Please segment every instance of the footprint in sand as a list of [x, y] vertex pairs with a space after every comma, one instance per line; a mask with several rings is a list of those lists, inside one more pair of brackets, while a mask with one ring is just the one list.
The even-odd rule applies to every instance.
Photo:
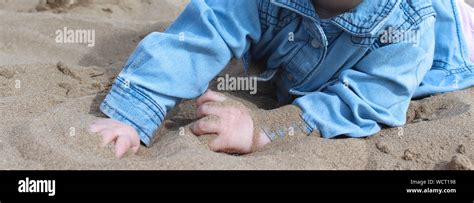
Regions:
[[15, 81], [12, 81], [12, 79], [16, 74], [16, 73], [12, 68], [6, 67], [0, 67], [0, 97], [7, 97], [12, 95], [12, 90], [14, 89], [15, 85]]
[[36, 7], [36, 11], [44, 11], [51, 10], [56, 13], [60, 13], [67, 12], [68, 10], [77, 6], [89, 4], [91, 0], [41, 0], [37, 6]]
[[109, 72], [108, 76], [110, 77], [105, 77], [107, 72], [93, 68], [72, 68], [61, 62], [56, 65], [57, 71], [58, 71], [65, 76], [71, 79], [64, 82], [57, 82], [58, 87], [64, 89], [64, 96], [69, 97], [78, 97], [96, 94], [106, 92], [111, 86], [112, 82]]
[[15, 72], [15, 71], [7, 69], [8, 68], [2, 67], [0, 69], [0, 76], [6, 78], [6, 79], [10, 79], [14, 77], [16, 73]]
[[116, 74], [113, 70], [104, 68], [73, 66], [69, 66], [61, 62], [56, 64], [36, 64], [26, 65], [4, 66], [0, 66], [0, 96], [4, 97], [11, 96], [16, 96], [36, 94], [40, 93], [60, 96], [70, 98], [75, 98], [92, 95], [100, 93], [107, 92], [111, 85]]
[[63, 74], [77, 80], [81, 80], [81, 78], [77, 76], [76, 75], [71, 69], [71, 68], [66, 65], [62, 62], [58, 62], [56, 66], [58, 70], [59, 71]]

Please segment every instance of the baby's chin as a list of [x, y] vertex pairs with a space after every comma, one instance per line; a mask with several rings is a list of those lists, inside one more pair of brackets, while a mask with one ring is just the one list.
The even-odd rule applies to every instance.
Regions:
[[363, 0], [312, 0], [313, 4], [317, 9], [318, 7], [329, 11], [336, 12], [343, 12], [348, 11], [358, 6]]

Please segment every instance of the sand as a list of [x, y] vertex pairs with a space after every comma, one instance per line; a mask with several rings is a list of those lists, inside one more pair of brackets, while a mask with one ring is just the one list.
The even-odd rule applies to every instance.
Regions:
[[[28, 0], [0, 0], [0, 136], [0, 169], [6, 170], [27, 169], [39, 170], [44, 169], [267, 169], [386, 170], [473, 170], [474, 123], [473, 119], [474, 89], [434, 96], [418, 101], [413, 101], [409, 113], [409, 122], [405, 127], [385, 129], [376, 135], [363, 139], [323, 139], [317, 136], [307, 136], [297, 135], [272, 143], [256, 153], [243, 156], [227, 155], [210, 151], [206, 144], [211, 137], [196, 137], [187, 130], [179, 134], [179, 126], [187, 127], [194, 119], [194, 101], [185, 101], [171, 112], [150, 148], [142, 147], [137, 155], [128, 154], [121, 160], [116, 159], [110, 146], [103, 148], [99, 147], [100, 139], [97, 135], [87, 132], [88, 125], [103, 115], [98, 110], [98, 106], [129, 55], [143, 36], [152, 31], [162, 31], [176, 16], [185, 4], [186, 0], [140, 1], [109, 0], [103, 1], [77, 1], [81, 4], [48, 5]], [[55, 31], [64, 27], [75, 29], [94, 29], [96, 33], [96, 45], [88, 48], [86, 44], [59, 44], [55, 42]], [[253, 96], [240, 93], [234, 94], [248, 101], [244, 103], [252, 109], [273, 107], [272, 99], [261, 95]], [[234, 61], [229, 66], [227, 73], [239, 73], [242, 65]]]

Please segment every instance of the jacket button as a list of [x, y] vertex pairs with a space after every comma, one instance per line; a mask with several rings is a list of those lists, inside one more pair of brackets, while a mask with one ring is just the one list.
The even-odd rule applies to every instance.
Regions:
[[311, 45], [315, 48], [317, 49], [321, 48], [321, 45], [318, 40], [315, 39], [311, 41]]
[[125, 82], [124, 86], [125, 84], [125, 88], [130, 88], [130, 81], [127, 79], [125, 79], [124, 84]]

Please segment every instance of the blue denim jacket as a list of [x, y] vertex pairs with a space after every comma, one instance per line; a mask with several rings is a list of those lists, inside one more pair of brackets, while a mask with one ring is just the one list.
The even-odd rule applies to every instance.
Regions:
[[[226, 65], [233, 58], [242, 58], [247, 66], [253, 60], [264, 61], [266, 66], [260, 80], [273, 82], [277, 88], [278, 98], [282, 103], [293, 103], [301, 108], [309, 130], [318, 130], [323, 137], [330, 138], [341, 135], [352, 137], [361, 137], [375, 134], [381, 129], [381, 125], [400, 126], [405, 123], [407, 110], [411, 99], [437, 93], [463, 89], [474, 85], [473, 63], [468, 60], [467, 48], [462, 35], [454, 0], [365, 0], [354, 10], [329, 19], [320, 20], [310, 0], [193, 0], [179, 17], [164, 33], [154, 32], [142, 40], [119, 75], [101, 106], [101, 110], [110, 117], [131, 125], [137, 130], [143, 143], [149, 146], [156, 130], [162, 122], [167, 112], [183, 99], [191, 99], [202, 95], [210, 82]], [[329, 30], [340, 30], [331, 36]]]

